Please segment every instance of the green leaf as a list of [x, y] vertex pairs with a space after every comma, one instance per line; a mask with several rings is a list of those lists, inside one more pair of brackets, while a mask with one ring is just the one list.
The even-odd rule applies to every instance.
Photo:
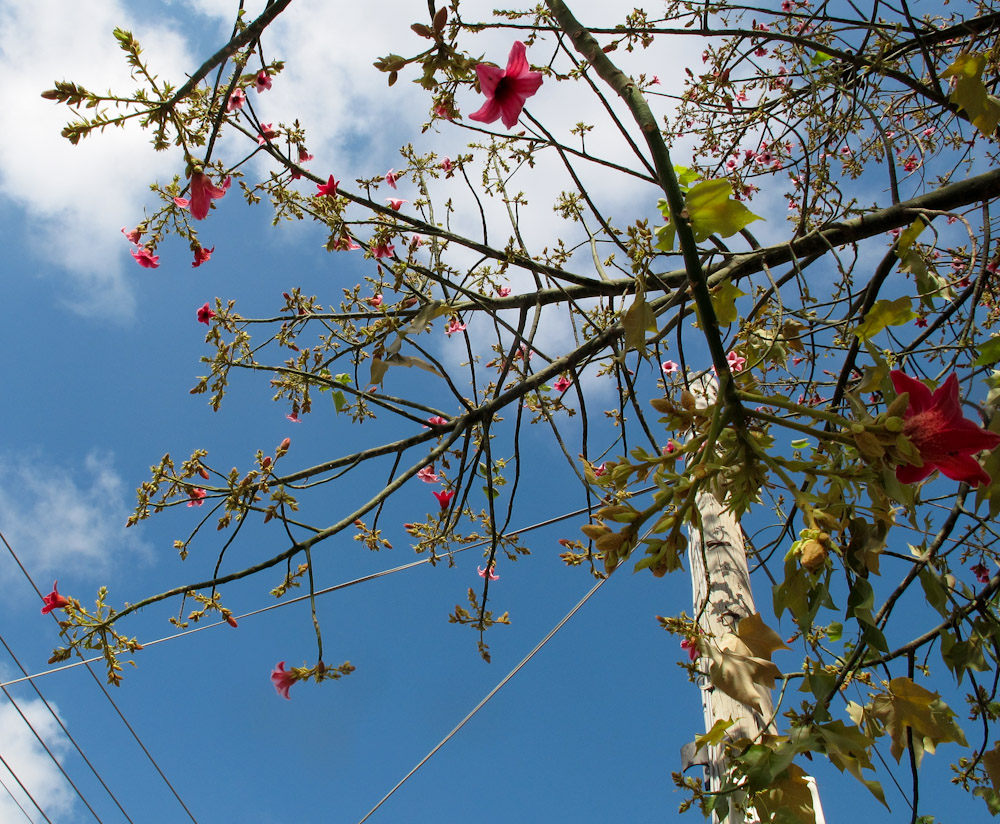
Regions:
[[911, 225], [900, 234], [896, 253], [898, 258], [902, 259], [903, 253], [910, 249], [916, 239], [927, 225], [925, 220], [920, 215]]
[[1000, 360], [1000, 337], [994, 337], [989, 339], [979, 346], [979, 356], [974, 363], [975, 366], [991, 366]]
[[897, 326], [905, 324], [917, 317], [911, 307], [911, 299], [905, 295], [895, 300], [877, 300], [865, 317], [864, 321], [856, 328], [855, 333], [862, 340], [870, 339], [889, 326]]
[[995, 131], [1000, 120], [1000, 100], [989, 94], [982, 80], [982, 73], [986, 65], [986, 58], [983, 54], [968, 53], [959, 55], [953, 64], [940, 74], [942, 78], [956, 77], [955, 88], [949, 96], [949, 100], [967, 113], [972, 123], [988, 136]]
[[686, 210], [696, 241], [702, 241], [714, 234], [729, 238], [751, 222], [762, 219], [753, 213], [742, 203], [732, 199], [732, 185], [727, 179], [716, 179], [702, 182], [693, 187], [688, 193], [686, 199]]
[[657, 332], [656, 318], [654, 313], [645, 300], [643, 291], [639, 289], [633, 303], [625, 313], [622, 319], [622, 325], [625, 333], [624, 340], [626, 351], [635, 350], [644, 356], [646, 332]]
[[717, 320], [722, 325], [730, 325], [739, 318], [736, 308], [736, 299], [746, 295], [728, 279], [712, 290], [711, 301]]
[[335, 410], [338, 414], [343, 409], [347, 402], [344, 393], [338, 389], [332, 394]]
[[810, 65], [814, 66], [819, 65], [833, 58], [832, 56], [826, 53], [817, 50], [810, 58]]

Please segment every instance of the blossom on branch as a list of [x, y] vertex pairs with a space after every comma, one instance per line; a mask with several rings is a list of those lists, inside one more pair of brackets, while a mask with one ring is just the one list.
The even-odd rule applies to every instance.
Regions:
[[553, 386], [556, 392], [563, 393], [572, 385], [572, 380], [562, 376], [554, 382]]
[[393, 169], [389, 169], [384, 178], [386, 183], [392, 188], [395, 189], [397, 188], [397, 183], [398, 177], [395, 173]]
[[446, 491], [435, 491], [432, 493], [437, 499], [442, 510], [448, 509], [451, 499], [455, 496], [455, 491], [444, 490]]
[[675, 373], [680, 369], [679, 364], [671, 360], [667, 360], [661, 364], [661, 368], [663, 373], [668, 375]]
[[272, 81], [270, 76], [266, 70], [260, 70], [256, 76], [255, 81], [255, 87], [258, 94], [259, 94], [266, 90], [270, 90], [272, 86]]
[[43, 597], [44, 606], [41, 609], [41, 615], [49, 614], [52, 610], [65, 607], [71, 603], [69, 599], [59, 593], [57, 588], [58, 580], [54, 581], [52, 591]]
[[207, 301], [202, 308], [201, 306], [197, 311], [197, 316], [198, 322], [210, 325], [210, 320], [217, 315], [210, 307], [210, 305]]
[[222, 198], [231, 184], [231, 177], [227, 177], [221, 187], [214, 186], [208, 176], [197, 170], [191, 175], [190, 189], [191, 199], [179, 197], [173, 199], [175, 204], [182, 208], [189, 208], [192, 218], [199, 220], [204, 219], [208, 214], [210, 206], [212, 200]]
[[451, 320], [445, 330], [445, 334], [450, 337], [452, 334], [464, 331], [467, 329], [467, 325], [461, 322], [456, 318]]
[[521, 41], [515, 41], [510, 52], [507, 67], [505, 71], [494, 65], [480, 63], [476, 67], [481, 92], [487, 97], [487, 102], [477, 111], [469, 115], [469, 119], [491, 124], [499, 118], [508, 129], [516, 125], [527, 98], [534, 95], [542, 85], [543, 79], [541, 72], [531, 71], [527, 62], [525, 46]]
[[285, 662], [281, 661], [276, 666], [272, 672], [270, 677], [278, 694], [283, 697], [290, 700], [289, 689], [295, 683], [295, 679], [293, 678], [291, 673], [285, 670]]
[[334, 179], [333, 175], [330, 175], [327, 184], [317, 184], [317, 196], [327, 196], [333, 198], [337, 197], [337, 189], [339, 182]]
[[159, 256], [154, 254], [148, 247], [143, 246], [131, 251], [132, 256], [141, 267], [153, 269], [158, 268], [159, 264]]
[[196, 268], [209, 260], [215, 249], [214, 246], [208, 249], [200, 247], [194, 251], [194, 260], [192, 263], [192, 268]]
[[499, 580], [500, 576], [495, 573], [495, 564], [490, 561], [485, 568], [477, 567], [478, 576], [484, 578], [488, 577], [490, 581], [494, 581]]
[[434, 471], [433, 465], [430, 465], [423, 468], [417, 472], [416, 477], [422, 481], [429, 483], [439, 483], [441, 479]]
[[187, 507], [202, 506], [204, 501], [203, 500], [207, 495], [206, 489], [201, 488], [193, 488], [188, 491], [189, 497], [187, 504]]
[[898, 394], [908, 393], [909, 401], [904, 416], [903, 434], [908, 438], [919, 453], [921, 465], [904, 465], [896, 468], [897, 479], [903, 484], [914, 484], [927, 478], [936, 469], [949, 478], [976, 486], [990, 482], [990, 477], [972, 456], [981, 451], [993, 449], [1000, 444], [1000, 436], [963, 416], [959, 399], [959, 385], [957, 375], [952, 373], [942, 386], [933, 392], [923, 383], [897, 370], [891, 373], [892, 384]]
[[241, 89], [237, 87], [233, 92], [228, 99], [226, 108], [229, 113], [242, 108], [246, 100], [245, 92]]

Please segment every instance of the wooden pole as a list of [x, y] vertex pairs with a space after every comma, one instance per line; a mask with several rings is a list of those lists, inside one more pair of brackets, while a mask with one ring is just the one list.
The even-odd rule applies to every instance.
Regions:
[[[689, 529], [688, 557], [692, 579], [694, 613], [700, 631], [710, 645], [735, 632], [740, 620], [756, 613], [751, 587], [742, 529], [738, 521], [711, 492], [703, 491], [696, 495], [696, 504], [701, 520], [701, 529]], [[712, 686], [708, 676], [710, 661], [704, 654], [699, 661], [699, 679], [706, 732], [720, 720], [730, 720], [734, 723], [726, 731], [726, 741], [756, 740], [766, 728], [773, 709], [770, 691], [759, 686], [758, 709], [745, 705]], [[697, 765], [703, 766], [706, 774], [706, 789], [711, 792], [719, 792], [728, 768], [724, 744], [704, 747], [696, 752], [692, 742], [681, 752], [684, 769]], [[717, 384], [713, 377], [706, 376], [691, 385], [700, 407], [714, 402]], [[812, 792], [817, 824], [825, 824], [815, 782], [810, 776], [808, 780]], [[755, 822], [759, 820], [752, 809], [742, 813], [745, 822]], [[735, 810], [731, 809], [730, 821], [739, 821]], [[742, 804], [743, 799], [734, 797], [729, 804]]]

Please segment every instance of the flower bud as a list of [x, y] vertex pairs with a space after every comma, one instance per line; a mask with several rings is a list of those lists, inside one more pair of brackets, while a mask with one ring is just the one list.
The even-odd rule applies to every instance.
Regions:
[[279, 446], [276, 453], [280, 455], [286, 453], [290, 446], [290, 438], [286, 437]]
[[270, 466], [272, 462], [272, 458], [269, 456], [265, 456], [262, 460], [262, 468], [266, 469]]
[[226, 622], [232, 627], [237, 629], [238, 625], [237, 621], [231, 614], [227, 614], [225, 617]]

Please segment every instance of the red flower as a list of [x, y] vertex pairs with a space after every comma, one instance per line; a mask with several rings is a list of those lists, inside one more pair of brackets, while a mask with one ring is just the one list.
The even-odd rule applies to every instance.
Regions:
[[331, 174], [327, 183], [325, 184], [317, 184], [318, 188], [318, 192], [317, 196], [327, 196], [333, 198], [337, 197], [337, 188], [339, 184], [339, 180], [337, 182]]
[[285, 698], [290, 700], [289, 689], [295, 683], [295, 679], [293, 678], [291, 673], [285, 670], [285, 662], [283, 661], [277, 664], [271, 675], [271, 679], [276, 689], [277, 693]]
[[202, 308], [197, 309], [197, 316], [198, 322], [208, 325], [210, 324], [210, 320], [216, 316], [216, 314], [210, 307], [209, 303], [207, 301]]
[[54, 581], [52, 592], [47, 595], [43, 596], [44, 605], [41, 609], [41, 614], [49, 614], [53, 609], [62, 608], [66, 606], [70, 603], [69, 599], [63, 596], [58, 592], [57, 588], [58, 580]]
[[690, 659], [692, 661], [696, 660], [700, 654], [697, 641], [694, 639], [686, 638], [680, 644], [681, 648], [687, 651]]
[[187, 504], [188, 507], [199, 506], [199, 507], [203, 505], [203, 500], [207, 495], [206, 489], [198, 488], [193, 488], [188, 491], [189, 497]]
[[454, 496], [456, 492], [447, 490], [445, 491], [436, 491], [432, 493], [437, 499], [442, 510], [447, 509], [451, 500]]
[[246, 98], [245, 92], [241, 89], [237, 88], [233, 92], [228, 99], [226, 108], [228, 112], [232, 112], [241, 109], [245, 102]]
[[268, 141], [278, 136], [281, 133], [273, 128], [273, 124], [269, 123], [261, 123], [261, 134], [258, 135], [258, 144], [262, 146], [266, 145]]
[[191, 216], [197, 220], [205, 219], [209, 211], [211, 200], [223, 198], [232, 181], [228, 176], [221, 187], [214, 186], [208, 176], [201, 172], [196, 172], [191, 175], [190, 191], [191, 195], [190, 199], [175, 197], [174, 202], [182, 208], [190, 208]]
[[526, 57], [524, 43], [515, 40], [510, 52], [507, 67], [505, 71], [496, 66], [480, 63], [476, 68], [481, 90], [487, 98], [487, 102], [476, 112], [469, 115], [470, 119], [486, 123], [492, 123], [501, 118], [506, 128], [512, 128], [517, 122], [527, 98], [535, 94], [542, 84], [543, 78], [541, 73], [530, 70]]
[[210, 259], [214, 251], [215, 247], [208, 249], [200, 247], [194, 251], [194, 260], [192, 264], [192, 268], [196, 268]]
[[154, 254], [148, 247], [143, 246], [131, 251], [132, 256], [141, 267], [154, 269], [159, 267], [159, 256]]
[[126, 227], [122, 227], [121, 231], [130, 242], [137, 245], [139, 244], [141, 237], [143, 233], [141, 229], [137, 227], [131, 231], [127, 231]]
[[990, 432], [962, 415], [958, 392], [958, 378], [954, 373], [932, 394], [925, 384], [899, 371], [892, 371], [891, 376], [896, 393], [909, 393], [909, 404], [904, 416], [905, 421], [903, 431], [919, 452], [922, 466], [904, 465], [896, 468], [896, 476], [901, 483], [912, 484], [921, 481], [937, 469], [950, 479], [971, 483], [974, 487], [983, 482], [989, 483], [990, 477], [972, 456], [983, 450], [991, 450], [1000, 444], [1000, 435]]
[[979, 583], [988, 583], [990, 579], [989, 569], [983, 563], [979, 563], [970, 567], [970, 571], [975, 575], [976, 579]]

